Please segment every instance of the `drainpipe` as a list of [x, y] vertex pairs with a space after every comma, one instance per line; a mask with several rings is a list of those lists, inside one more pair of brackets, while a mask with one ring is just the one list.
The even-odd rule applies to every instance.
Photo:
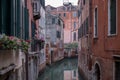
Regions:
[[26, 64], [26, 80], [30, 80], [28, 78], [28, 52], [29, 51], [25, 52]]

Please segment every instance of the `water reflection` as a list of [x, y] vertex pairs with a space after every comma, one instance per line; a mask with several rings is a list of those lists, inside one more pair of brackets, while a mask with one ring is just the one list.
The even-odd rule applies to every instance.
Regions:
[[64, 70], [64, 80], [78, 80], [78, 75], [77, 70]]
[[[75, 59], [65, 59], [57, 63], [50, 67], [47, 67], [45, 71], [42, 75], [39, 76], [38, 80], [78, 80], [78, 74], [77, 63], [77, 58], [73, 58]], [[79, 79], [79, 80], [83, 80], [81, 79]]]

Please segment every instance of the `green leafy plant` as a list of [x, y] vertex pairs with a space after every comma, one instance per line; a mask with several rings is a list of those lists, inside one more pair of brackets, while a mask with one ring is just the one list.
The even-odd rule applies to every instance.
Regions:
[[29, 47], [29, 42], [27, 41], [22, 40], [21, 43], [21, 48], [24, 52], [28, 52], [27, 51]]
[[11, 36], [2, 35], [2, 37], [0, 39], [0, 48], [3, 49], [17, 49], [19, 46], [19, 40], [18, 42], [19, 39], [15, 37]]
[[14, 50], [19, 49], [21, 48], [23, 51], [27, 51], [28, 50], [30, 41], [29, 40], [25, 41], [26, 40], [20, 40], [19, 38], [12, 36], [7, 36], [5, 34], [1, 35], [0, 36], [0, 49], [16, 49]]

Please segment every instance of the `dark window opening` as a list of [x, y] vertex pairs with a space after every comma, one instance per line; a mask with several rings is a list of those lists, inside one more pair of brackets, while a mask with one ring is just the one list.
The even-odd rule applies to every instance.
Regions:
[[34, 12], [37, 12], [37, 3], [33, 3], [33, 8]]
[[76, 29], [76, 22], [74, 22], [74, 29]]
[[61, 16], [60, 12], [59, 15], [60, 16]]
[[116, 0], [109, 0], [111, 1], [110, 4], [111, 4], [110, 7], [110, 34], [116, 34]]
[[57, 31], [57, 38], [59, 38], [60, 40], [61, 36], [61, 32]]
[[66, 17], [66, 13], [64, 13], [64, 17]]
[[94, 36], [97, 37], [98, 33], [98, 10], [99, 9], [95, 8], [95, 13], [94, 17], [95, 15], [94, 27]]
[[74, 36], [72, 37], [74, 37], [74, 41], [76, 41], [76, 32], [74, 32]]
[[118, 62], [117, 60], [115, 63], [115, 80], [120, 80], [120, 61]]
[[83, 5], [85, 5], [85, 0], [83, 0]]
[[52, 18], [52, 24], [55, 24], [55, 18]]

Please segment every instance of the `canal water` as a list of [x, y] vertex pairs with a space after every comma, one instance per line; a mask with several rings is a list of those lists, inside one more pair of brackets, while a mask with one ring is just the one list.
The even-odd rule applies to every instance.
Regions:
[[47, 66], [44, 72], [39, 76], [38, 80], [83, 80], [81, 76], [79, 75], [78, 74], [78, 64], [77, 60], [78, 62], [77, 58], [66, 58], [68, 59], [64, 59], [56, 63], [51, 66]]

